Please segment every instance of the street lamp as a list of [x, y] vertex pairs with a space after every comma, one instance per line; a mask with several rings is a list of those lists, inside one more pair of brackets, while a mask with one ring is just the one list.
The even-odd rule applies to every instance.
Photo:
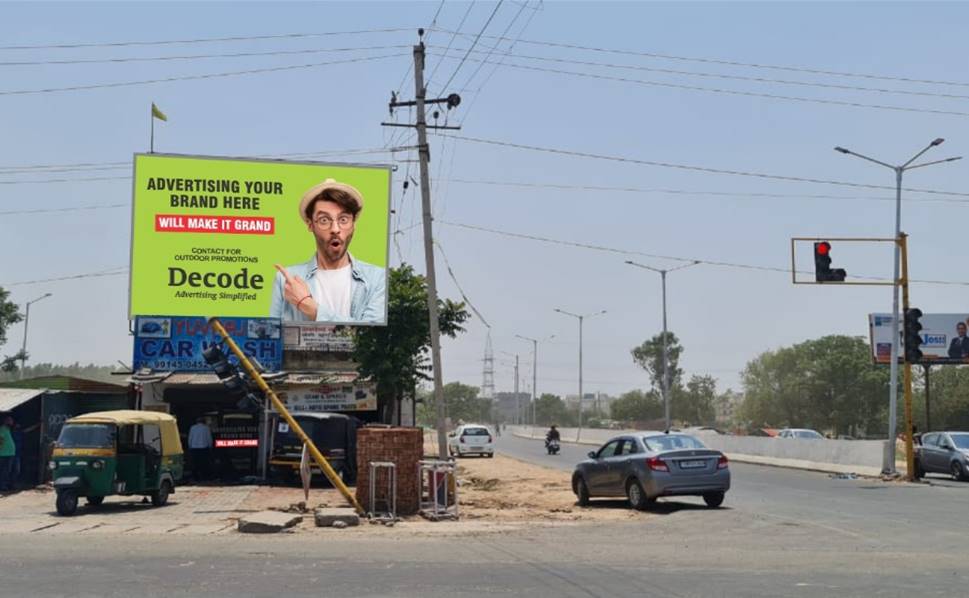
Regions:
[[579, 392], [578, 415], [578, 425], [576, 437], [577, 443], [580, 437], [582, 425], [583, 377], [583, 364], [582, 355], [583, 333], [583, 322], [585, 318], [591, 318], [600, 315], [605, 314], [606, 310], [589, 314], [579, 315], [557, 308], [553, 311], [576, 318], [577, 318], [579, 323], [579, 369], [578, 376]]
[[700, 264], [700, 261], [694, 261], [674, 268], [666, 269], [660, 269], [628, 260], [627, 259], [626, 264], [649, 270], [660, 274], [662, 283], [662, 297], [663, 331], [662, 338], [663, 378], [661, 388], [663, 395], [665, 419], [665, 429], [668, 433], [671, 427], [670, 390], [670, 381], [668, 347], [666, 285], [666, 277], [667, 273]]
[[519, 395], [519, 355], [502, 351], [503, 354], [510, 356], [514, 356], [515, 360], [514, 371], [514, 391], [516, 407], [515, 425], [519, 425], [523, 424], [522, 419], [522, 414], [521, 403]]
[[[537, 425], [536, 416], [537, 378], [537, 352], [538, 340], [520, 335], [516, 334], [515, 337], [533, 343], [533, 379], [531, 403], [532, 403], [532, 426]], [[542, 342], [550, 340], [556, 336], [552, 335], [542, 340], [544, 341]]]
[[900, 247], [898, 243], [901, 233], [901, 197], [903, 173], [907, 170], [959, 160], [961, 156], [912, 165], [912, 163], [932, 148], [942, 144], [944, 138], [937, 138], [902, 165], [892, 165], [839, 146], [833, 149], [843, 154], [854, 156], [895, 171], [896, 185], [895, 249], [894, 255], [893, 298], [893, 323], [894, 331], [891, 348], [890, 377], [890, 393], [888, 441], [883, 462], [883, 473], [892, 474], [896, 472], [895, 459], [896, 418], [899, 340], [898, 336], [899, 314]]
[[52, 296], [52, 293], [47, 293], [26, 303], [25, 306], [24, 331], [21, 355], [21, 365], [19, 379], [23, 379], [26, 358], [27, 354], [26, 352], [30, 305]]

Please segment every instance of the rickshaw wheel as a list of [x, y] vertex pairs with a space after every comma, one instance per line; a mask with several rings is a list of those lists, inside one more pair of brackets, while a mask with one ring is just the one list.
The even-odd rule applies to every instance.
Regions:
[[103, 502], [105, 497], [101, 496], [87, 496], [86, 499], [87, 504], [95, 507], [100, 506]]
[[154, 492], [151, 496], [151, 501], [154, 506], [158, 507], [163, 506], [167, 503], [171, 490], [171, 482], [167, 481], [163, 481], [158, 491]]
[[59, 515], [66, 516], [70, 516], [76, 513], [78, 505], [78, 497], [77, 493], [71, 490], [63, 490], [57, 492], [56, 501], [56, 509]]

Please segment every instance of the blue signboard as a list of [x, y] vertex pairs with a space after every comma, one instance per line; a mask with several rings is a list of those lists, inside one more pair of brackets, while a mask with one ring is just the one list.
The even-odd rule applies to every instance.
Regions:
[[[202, 356], [202, 350], [221, 339], [210, 326], [206, 318], [199, 317], [137, 316], [135, 320], [134, 369], [147, 368], [157, 371], [212, 371]], [[248, 356], [255, 357], [268, 372], [281, 370], [283, 345], [281, 330], [281, 320], [277, 318], [237, 318], [220, 318], [221, 323], [236, 343]]]

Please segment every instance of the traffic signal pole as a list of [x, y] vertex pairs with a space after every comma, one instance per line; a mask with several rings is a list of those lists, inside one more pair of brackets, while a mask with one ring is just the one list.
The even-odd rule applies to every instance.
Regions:
[[310, 438], [302, 429], [283, 404], [228, 333], [217, 318], [212, 317], [208, 322], [223, 339], [226, 344], [235, 355], [247, 373], [255, 382], [290, 427], [307, 447], [311, 455], [324, 474], [334, 487], [337, 488], [359, 515], [366, 516], [365, 512], [354, 496]]
[[[904, 365], [904, 372], [903, 376], [904, 384], [905, 434], [906, 458], [906, 476], [909, 481], [915, 481], [915, 471], [913, 437], [912, 388], [912, 363], [906, 358]], [[903, 313], [907, 313], [910, 307], [909, 297], [907, 239], [907, 235], [900, 232], [898, 239], [901, 261], [901, 275], [900, 286], [902, 287]], [[894, 437], [892, 442], [893, 458], [894, 456]]]

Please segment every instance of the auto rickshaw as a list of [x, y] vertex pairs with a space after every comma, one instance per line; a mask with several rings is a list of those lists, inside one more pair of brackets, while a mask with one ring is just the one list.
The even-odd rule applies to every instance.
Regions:
[[53, 473], [53, 485], [56, 492], [56, 510], [61, 515], [72, 515], [77, 511], [79, 497], [85, 497], [89, 505], [99, 506], [108, 495], [148, 495], [155, 506], [165, 505], [177, 482], [181, 480], [184, 462], [183, 452], [175, 418], [168, 414], [148, 411], [119, 410], [88, 413], [66, 420], [55, 446], [49, 465]]
[[[292, 416], [311, 439], [345, 483], [354, 484], [356, 479], [356, 434], [359, 420], [343, 414], [323, 412], [292, 412]], [[291, 480], [298, 478], [302, 449], [302, 441], [290, 428], [287, 422], [278, 417], [273, 428], [272, 449], [269, 462], [270, 472], [274, 477]], [[314, 463], [311, 467], [313, 472], [320, 472], [318, 467]]]

